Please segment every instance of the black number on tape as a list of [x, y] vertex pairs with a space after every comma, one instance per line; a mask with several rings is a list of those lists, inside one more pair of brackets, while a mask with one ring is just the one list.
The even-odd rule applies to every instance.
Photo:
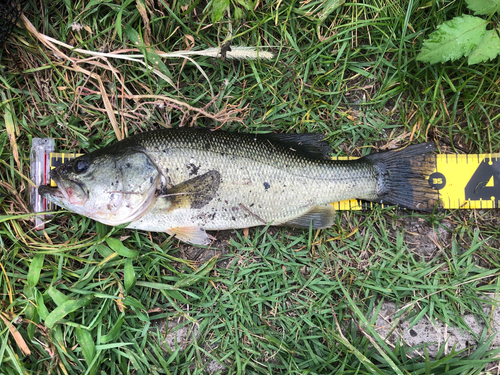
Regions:
[[491, 159], [486, 157], [480, 164], [465, 187], [465, 199], [476, 200], [482, 199], [483, 200], [489, 200], [494, 199], [496, 202], [500, 197], [500, 159], [489, 160]]
[[439, 172], [435, 172], [429, 176], [429, 180], [428, 181], [430, 186], [438, 191], [446, 186], [446, 178], [443, 174]]

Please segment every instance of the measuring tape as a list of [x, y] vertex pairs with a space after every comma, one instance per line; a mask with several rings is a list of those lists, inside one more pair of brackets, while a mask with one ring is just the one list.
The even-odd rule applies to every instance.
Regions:
[[[500, 153], [493, 154], [447, 154], [435, 155], [436, 161], [436, 168], [429, 177], [429, 185], [438, 191], [440, 203], [439, 207], [445, 209], [486, 209], [499, 208], [500, 204]], [[333, 203], [334, 207], [339, 210], [363, 210], [372, 209], [377, 203], [355, 200], [349, 200]]]
[[[492, 154], [449, 154], [435, 155], [436, 161], [436, 168], [428, 179], [429, 185], [438, 191], [440, 203], [439, 207], [445, 209], [491, 209], [500, 207], [500, 153]], [[49, 182], [50, 170], [81, 155], [74, 153], [55, 153], [52, 144], [48, 147], [45, 143], [37, 141], [36, 146], [34, 139], [31, 154], [32, 181], [38, 186]], [[335, 209], [342, 211], [347, 210], [369, 210], [376, 206], [385, 206], [376, 203], [353, 199], [344, 201], [332, 203]], [[31, 204], [35, 212], [52, 211], [58, 208], [40, 196], [35, 189], [31, 195]], [[44, 222], [40, 219], [36, 225], [38, 229]], [[355, 159], [353, 158], [339, 157], [338, 160]], [[55, 186], [55, 182], [51, 181], [51, 185]]]

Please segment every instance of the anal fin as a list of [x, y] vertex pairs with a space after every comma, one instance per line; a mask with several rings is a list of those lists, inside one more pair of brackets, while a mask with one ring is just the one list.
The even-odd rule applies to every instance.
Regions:
[[203, 227], [193, 226], [188, 227], [177, 227], [166, 230], [166, 233], [172, 236], [174, 236], [178, 239], [184, 242], [197, 245], [209, 245], [215, 238], [207, 233]]
[[309, 228], [312, 224], [312, 228], [317, 229], [321, 229], [329, 227], [334, 224], [335, 214], [335, 210], [333, 206], [329, 205], [323, 206], [315, 206], [308, 211], [304, 214], [285, 223], [280, 225], [285, 226], [303, 228]]

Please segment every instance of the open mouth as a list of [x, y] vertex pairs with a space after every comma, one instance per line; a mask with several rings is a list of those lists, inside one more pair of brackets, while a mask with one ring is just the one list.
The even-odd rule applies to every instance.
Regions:
[[85, 185], [79, 181], [72, 180], [68, 177], [65, 169], [67, 165], [62, 165], [52, 170], [50, 176], [57, 186], [45, 185], [39, 186], [38, 191], [39, 194], [50, 201], [60, 206], [66, 207], [66, 205], [79, 206], [85, 203], [86, 199], [88, 198], [88, 194], [85, 190]]
[[[46, 198], [51, 197], [60, 198], [65, 198], [64, 189], [62, 189], [58, 186], [44, 185], [42, 185], [38, 187], [38, 193], [42, 196]], [[57, 185], [59, 185], [57, 181], [57, 175], [56, 170], [52, 170], [51, 173], [51, 179], [55, 181]]]
[[55, 187], [48, 185], [40, 185], [38, 189], [39, 194], [44, 197], [51, 196], [49, 197], [64, 198], [65, 196], [63, 192], [59, 187]]

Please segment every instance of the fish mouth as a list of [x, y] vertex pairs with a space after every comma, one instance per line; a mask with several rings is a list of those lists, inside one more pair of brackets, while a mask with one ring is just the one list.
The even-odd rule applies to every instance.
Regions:
[[40, 185], [38, 189], [38, 193], [45, 198], [50, 197], [58, 198], [61, 199], [65, 198], [64, 190], [59, 188], [58, 186], [54, 187], [50, 185]]
[[38, 193], [43, 197], [48, 199], [52, 198], [61, 199], [68, 199], [68, 196], [64, 189], [59, 182], [58, 175], [55, 169], [50, 172], [50, 178], [55, 182], [57, 186], [47, 185], [42, 185], [38, 187]]
[[[81, 205], [87, 197], [83, 185], [79, 182], [66, 178], [60, 178], [56, 167], [51, 173], [51, 178], [56, 184], [56, 186], [44, 185], [39, 186], [38, 191], [40, 195], [58, 205], [65, 206], [65, 202], [74, 205]], [[79, 198], [76, 192], [84, 193]]]

